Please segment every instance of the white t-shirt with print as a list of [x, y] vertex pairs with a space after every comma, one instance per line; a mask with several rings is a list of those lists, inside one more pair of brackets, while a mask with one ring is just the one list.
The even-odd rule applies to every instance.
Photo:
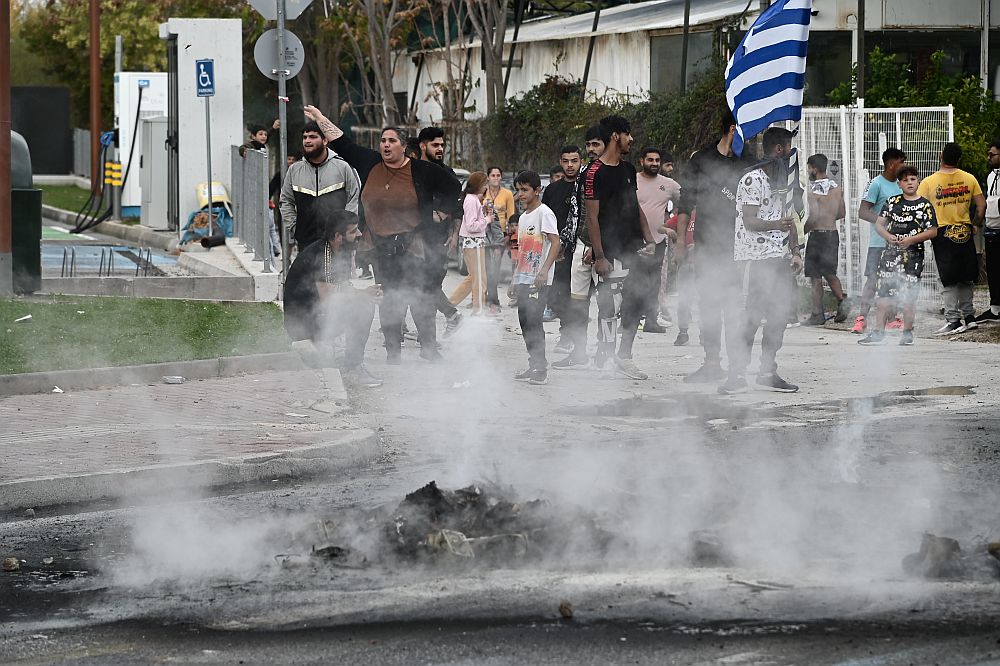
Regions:
[[[551, 245], [548, 234], [558, 235], [556, 216], [547, 205], [541, 204], [533, 210], [523, 212], [518, 221], [518, 251], [512, 279], [512, 284], [532, 284], [547, 256]], [[551, 286], [554, 276], [554, 264], [548, 269], [547, 284]]]
[[762, 169], [754, 169], [743, 176], [737, 189], [735, 231], [734, 259], [738, 261], [749, 261], [783, 257], [787, 252], [788, 232], [773, 230], [761, 232], [747, 230], [743, 223], [743, 205], [759, 206], [758, 218], [765, 221], [777, 221], [783, 217], [783, 202], [773, 197], [767, 176]]

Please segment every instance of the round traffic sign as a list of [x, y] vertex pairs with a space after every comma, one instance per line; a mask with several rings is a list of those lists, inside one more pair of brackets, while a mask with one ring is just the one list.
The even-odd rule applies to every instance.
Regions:
[[295, 77], [302, 69], [304, 62], [304, 47], [299, 38], [289, 30], [284, 30], [284, 57], [279, 59], [277, 39], [278, 31], [274, 29], [270, 29], [262, 34], [254, 46], [254, 60], [261, 73], [273, 80], [278, 80], [278, 74], [276, 70], [281, 69], [287, 70], [287, 80]]

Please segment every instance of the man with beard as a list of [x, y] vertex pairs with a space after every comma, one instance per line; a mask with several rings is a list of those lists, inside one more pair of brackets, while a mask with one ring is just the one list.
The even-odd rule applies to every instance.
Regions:
[[[446, 317], [446, 328], [443, 337], [448, 338], [458, 329], [462, 322], [462, 315], [450, 301], [442, 288], [443, 282], [447, 274], [448, 253], [456, 247], [457, 239], [454, 216], [458, 200], [448, 202], [439, 196], [435, 201], [435, 209], [433, 213], [434, 225], [426, 231], [429, 279], [437, 285], [435, 297], [435, 307]], [[419, 150], [419, 159], [435, 164], [448, 172], [452, 177], [456, 177], [454, 170], [443, 162], [445, 146], [444, 130], [438, 127], [425, 127], [419, 133], [417, 139]]]
[[[601, 332], [595, 364], [601, 369], [610, 358], [617, 372], [631, 379], [645, 380], [649, 376], [637, 367], [632, 359], [632, 347], [640, 319], [643, 300], [632, 271], [638, 271], [637, 260], [640, 256], [651, 256], [655, 250], [646, 220], [637, 198], [636, 172], [633, 166], [623, 159], [628, 153], [633, 141], [628, 120], [620, 116], [608, 116], [600, 122], [611, 135], [604, 153], [587, 170], [584, 183], [587, 225], [592, 248], [594, 269], [598, 276], [598, 315]], [[621, 344], [615, 353], [619, 314], [621, 319]]]
[[[692, 156], [685, 170], [678, 212], [678, 238], [685, 239], [692, 214], [698, 214], [694, 234], [695, 259], [694, 274], [699, 300], [701, 342], [706, 354], [703, 366], [682, 380], [688, 383], [713, 383], [727, 376], [721, 365], [722, 326], [724, 317], [727, 354], [730, 360], [741, 358], [743, 342], [740, 332], [743, 327], [744, 312], [741, 301], [742, 281], [734, 256], [735, 192], [743, 171], [751, 165], [733, 153], [732, 143], [736, 125], [731, 111], [727, 107], [723, 113], [718, 141], [702, 148]], [[684, 243], [677, 243], [674, 248], [678, 263], [684, 260]]]
[[281, 190], [279, 207], [282, 219], [300, 249], [305, 248], [320, 238], [320, 220], [338, 210], [345, 210], [357, 214], [360, 188], [357, 176], [351, 166], [327, 147], [328, 142], [316, 122], [307, 122], [302, 131], [302, 149], [304, 158], [288, 166]]
[[661, 275], [668, 245], [668, 234], [663, 231], [667, 220], [670, 203], [676, 204], [680, 195], [680, 187], [675, 180], [661, 174], [661, 151], [654, 147], [647, 147], [641, 152], [640, 165], [642, 169], [637, 178], [638, 201], [647, 221], [650, 234], [656, 246], [653, 256], [641, 258], [637, 261], [636, 287], [643, 295], [643, 331], [647, 333], [665, 333], [667, 329], [658, 323], [660, 282]]
[[402, 320], [407, 304], [411, 309], [421, 345], [420, 356], [431, 363], [443, 360], [438, 350], [435, 322], [435, 298], [440, 286], [429, 267], [426, 248], [434, 236], [427, 233], [434, 228], [435, 200], [457, 201], [461, 187], [458, 181], [445, 170], [422, 160], [411, 160], [405, 156], [405, 136], [399, 128], [387, 127], [381, 133], [378, 152], [355, 144], [316, 107], [306, 105], [305, 115], [322, 129], [323, 135], [340, 155], [357, 170], [362, 181], [361, 196], [365, 226], [363, 242], [373, 252], [377, 271], [376, 278], [383, 286], [385, 294], [380, 307], [380, 318], [387, 354], [387, 364], [401, 364]]
[[354, 249], [361, 235], [356, 214], [345, 211], [335, 211], [319, 223], [320, 239], [303, 249], [289, 269], [284, 287], [284, 321], [287, 332], [293, 341], [310, 340], [320, 350], [332, 346], [332, 340], [344, 333], [346, 340], [345, 357], [342, 372], [345, 383], [369, 387], [381, 386], [383, 380], [369, 373], [362, 362], [374, 315], [374, 305], [381, 300], [381, 287], [376, 284], [360, 291], [351, 285]]
[[[586, 204], [583, 188], [585, 179], [579, 176], [585, 173], [605, 150], [611, 134], [601, 124], [590, 126], [585, 134], [585, 143], [588, 159], [587, 165], [579, 170], [573, 194], [576, 203], [575, 230], [566, 229], [566, 235], [560, 233], [561, 250], [569, 263], [570, 281], [570, 294], [561, 317], [561, 334], [569, 337], [568, 346], [561, 337], [556, 349], [572, 348], [568, 355], [552, 364], [552, 368], [562, 370], [584, 368], [589, 362], [587, 351], [587, 332], [589, 324], [590, 302], [595, 276], [593, 269], [593, 255], [586, 220]], [[599, 329], [598, 340], [602, 336]]]
[[572, 339], [568, 332], [567, 318], [569, 307], [572, 260], [579, 217], [579, 208], [577, 196], [577, 178], [581, 164], [581, 151], [576, 145], [566, 145], [560, 151], [560, 166], [564, 177], [548, 185], [543, 192], [542, 202], [555, 214], [562, 249], [555, 265], [553, 281], [548, 290], [548, 304], [556, 316], [560, 317], [560, 337], [555, 347], [555, 352], [570, 352], [573, 347]]

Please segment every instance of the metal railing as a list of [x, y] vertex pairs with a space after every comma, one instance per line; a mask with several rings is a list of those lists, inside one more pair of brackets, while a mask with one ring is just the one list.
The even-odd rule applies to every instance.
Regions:
[[232, 196], [233, 200], [234, 235], [247, 253], [253, 253], [253, 260], [263, 260], [263, 273], [269, 273], [275, 270], [270, 243], [270, 230], [273, 223], [273, 213], [269, 206], [268, 190], [269, 184], [267, 155], [261, 151], [247, 149], [243, 150], [240, 146], [232, 146], [231, 151]]
[[[156, 276], [163, 273], [154, 265], [151, 248], [123, 246], [95, 246], [91, 245], [77, 246], [63, 247], [60, 277], [65, 278], [78, 277], [81, 270], [88, 274], [96, 268], [98, 277], [114, 277], [121, 271], [126, 275], [131, 274], [135, 277], [148, 277], [152, 271]], [[125, 258], [124, 270], [119, 271], [123, 267], [121, 258], [116, 265], [116, 253]], [[134, 262], [134, 270], [129, 267], [128, 261]], [[100, 250], [100, 255], [95, 254]]]

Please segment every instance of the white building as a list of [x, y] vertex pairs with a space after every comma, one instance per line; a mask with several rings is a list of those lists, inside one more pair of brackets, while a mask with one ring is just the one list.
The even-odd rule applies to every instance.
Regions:
[[[588, 89], [596, 94], [644, 95], [649, 92], [668, 92], [679, 88], [684, 0], [651, 0], [601, 10], [595, 31], [595, 12], [523, 22], [518, 31], [507, 91], [508, 97], [519, 96], [551, 74], [586, 80]], [[947, 68], [979, 74], [982, 28], [988, 14], [992, 28], [1000, 27], [1000, 0], [867, 0], [865, 5], [866, 45], [902, 54], [919, 71], [931, 52], [941, 49], [948, 55]], [[857, 0], [814, 0], [806, 99], [807, 104], [824, 104], [826, 92], [850, 76], [856, 26]], [[694, 78], [714, 51], [725, 52], [760, 14], [763, 0], [691, 0], [687, 80]], [[418, 52], [398, 60], [393, 89], [413, 106], [420, 124], [434, 123], [442, 118], [441, 106], [434, 98], [434, 83], [447, 80], [440, 50], [423, 51], [423, 64]], [[468, 68], [472, 84], [467, 106], [475, 105], [475, 116], [485, 113], [484, 75], [478, 41], [472, 41], [465, 47], [460, 66]], [[997, 72], [1000, 49], [989, 48], [989, 73]], [[507, 44], [514, 42], [514, 26], [507, 29]], [[589, 72], [585, 70], [592, 41], [593, 49]]]

